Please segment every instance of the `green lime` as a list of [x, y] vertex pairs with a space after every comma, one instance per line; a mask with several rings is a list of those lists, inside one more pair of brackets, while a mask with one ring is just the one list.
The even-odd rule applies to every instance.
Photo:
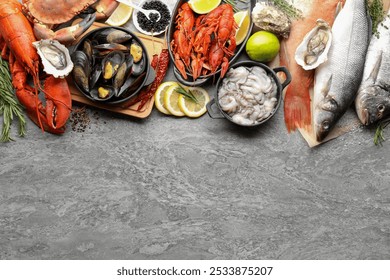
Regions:
[[246, 44], [246, 51], [250, 59], [260, 62], [270, 62], [276, 57], [279, 52], [280, 48], [280, 43], [276, 35], [270, 32], [266, 31], [259, 31], [251, 35]]

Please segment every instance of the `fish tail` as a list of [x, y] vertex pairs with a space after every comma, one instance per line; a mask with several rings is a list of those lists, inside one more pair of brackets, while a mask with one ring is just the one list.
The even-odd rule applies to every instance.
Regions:
[[[284, 101], [284, 112], [285, 124], [288, 132], [290, 133], [299, 129], [304, 129], [308, 132], [311, 128], [311, 101], [310, 96], [309, 87], [298, 88], [293, 86], [287, 89]], [[300, 93], [298, 96], [295, 92], [299, 89]]]

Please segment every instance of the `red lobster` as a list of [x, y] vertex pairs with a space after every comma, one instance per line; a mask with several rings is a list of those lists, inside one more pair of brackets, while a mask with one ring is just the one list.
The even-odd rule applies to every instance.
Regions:
[[[71, 109], [71, 98], [69, 89], [66, 80], [49, 76], [45, 81], [43, 90], [39, 78], [39, 57], [36, 50], [32, 44], [36, 40], [34, 36], [32, 28], [29, 22], [22, 12], [21, 4], [15, 0], [0, 0], [0, 42], [1, 54], [3, 58], [8, 60], [12, 77], [12, 82], [15, 89], [15, 93], [19, 101], [25, 108], [30, 119], [42, 129], [51, 133], [59, 134], [64, 132], [66, 123], [70, 115]], [[44, 92], [46, 101], [44, 106], [38, 96], [39, 88]], [[27, 83], [28, 74], [32, 76], [34, 87], [29, 86]]]

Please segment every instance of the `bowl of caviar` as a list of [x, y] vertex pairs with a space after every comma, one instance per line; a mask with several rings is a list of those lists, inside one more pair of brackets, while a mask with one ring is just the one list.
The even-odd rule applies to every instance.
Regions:
[[168, 6], [164, 2], [157, 0], [144, 0], [139, 3], [139, 6], [146, 10], [156, 10], [160, 12], [161, 19], [157, 21], [159, 15], [151, 13], [150, 17], [150, 21], [141, 11], [134, 10], [133, 15], [133, 23], [137, 30], [142, 33], [148, 35], [158, 35], [162, 34], [170, 23], [171, 19], [171, 11]]

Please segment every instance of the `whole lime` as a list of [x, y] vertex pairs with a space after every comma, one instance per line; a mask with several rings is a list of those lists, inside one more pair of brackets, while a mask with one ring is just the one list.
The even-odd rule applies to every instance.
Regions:
[[279, 52], [280, 48], [280, 44], [279, 40], [276, 35], [270, 32], [266, 31], [259, 31], [250, 36], [251, 37], [247, 40], [246, 47], [246, 51], [250, 59], [260, 62], [270, 62], [276, 57]]

